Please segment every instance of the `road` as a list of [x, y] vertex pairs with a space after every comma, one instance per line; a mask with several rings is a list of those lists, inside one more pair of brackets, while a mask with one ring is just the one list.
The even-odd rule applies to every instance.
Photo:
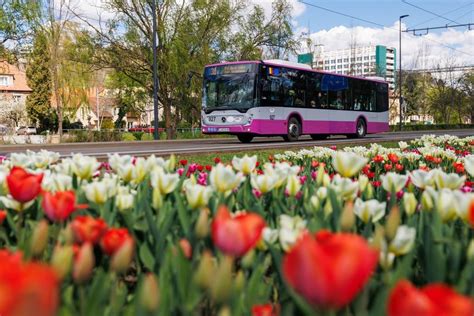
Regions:
[[474, 135], [474, 129], [457, 130], [420, 131], [404, 132], [391, 132], [379, 134], [368, 135], [364, 138], [360, 139], [348, 139], [343, 136], [334, 136], [326, 140], [322, 140], [314, 141], [306, 136], [302, 137], [298, 142], [284, 142], [281, 137], [265, 138], [255, 138], [253, 142], [249, 144], [242, 144], [235, 138], [213, 138], [194, 140], [152, 141], [118, 142], [96, 143], [71, 143], [52, 145], [6, 145], [0, 146], [0, 155], [7, 155], [13, 152], [23, 152], [27, 150], [38, 151], [42, 149], [57, 152], [63, 157], [69, 156], [73, 153], [80, 153], [101, 158], [106, 158], [108, 154], [116, 153], [125, 155], [126, 154], [137, 156], [147, 156], [153, 154], [157, 156], [166, 156], [172, 154], [191, 154], [225, 152], [239, 152], [266, 149], [280, 149], [285, 150], [316, 146], [347, 145], [361, 145], [369, 143], [374, 143], [392, 141], [407, 141], [428, 134], [442, 135], [447, 134], [464, 137]]

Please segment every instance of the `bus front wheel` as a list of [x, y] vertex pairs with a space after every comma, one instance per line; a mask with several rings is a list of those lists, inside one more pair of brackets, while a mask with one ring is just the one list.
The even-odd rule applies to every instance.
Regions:
[[284, 136], [284, 140], [292, 142], [293, 141], [297, 141], [299, 137], [301, 134], [301, 125], [299, 121], [296, 117], [291, 117], [288, 121], [288, 126], [287, 135]]
[[238, 140], [243, 143], [250, 143], [253, 139], [254, 137], [252, 135], [244, 134], [240, 134], [242, 135], [237, 135]]

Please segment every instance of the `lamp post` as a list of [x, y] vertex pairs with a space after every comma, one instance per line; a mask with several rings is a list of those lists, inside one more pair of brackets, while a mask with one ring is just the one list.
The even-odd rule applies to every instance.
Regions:
[[399, 129], [401, 132], [402, 128], [402, 61], [401, 46], [402, 36], [401, 25], [402, 19], [409, 16], [410, 15], [403, 15], [399, 17], [399, 120], [400, 120], [399, 125]]
[[158, 100], [159, 80], [157, 70], [157, 41], [158, 43], [157, 34], [156, 8], [156, 0], [152, 0], [152, 16], [153, 22], [152, 20], [153, 48], [152, 46], [153, 52], [153, 92], [154, 114], [154, 139], [157, 140], [159, 139], [158, 126], [159, 115], [158, 106]]

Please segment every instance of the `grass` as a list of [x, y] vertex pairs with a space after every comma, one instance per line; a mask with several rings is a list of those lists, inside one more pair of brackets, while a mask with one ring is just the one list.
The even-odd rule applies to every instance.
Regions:
[[[228, 152], [204, 154], [186, 154], [177, 156], [177, 160], [186, 160], [190, 163], [195, 163], [203, 165], [214, 165], [215, 163], [214, 159], [219, 158], [224, 164], [231, 163], [233, 157], [236, 156], [240, 157], [246, 154], [250, 156], [253, 155], [257, 155], [258, 161], [263, 162], [268, 161], [269, 156], [272, 156], [276, 154], [283, 154], [286, 150], [279, 149], [261, 150], [255, 149], [257, 150], [250, 151]], [[392, 141], [390, 142], [380, 142], [379, 144], [385, 147], [390, 148], [398, 148], [398, 142]], [[311, 149], [315, 146], [305, 146], [307, 147], [296, 148], [291, 151], [298, 151], [302, 149]], [[345, 147], [352, 147], [345, 145], [338, 145], [336, 149], [341, 149]], [[370, 144], [362, 145], [369, 148]]]

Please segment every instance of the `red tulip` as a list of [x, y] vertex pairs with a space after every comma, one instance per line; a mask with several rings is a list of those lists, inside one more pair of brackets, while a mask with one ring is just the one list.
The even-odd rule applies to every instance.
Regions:
[[277, 316], [278, 314], [277, 310], [276, 309], [272, 304], [264, 304], [262, 305], [254, 305], [252, 308], [252, 316]]
[[393, 167], [392, 164], [386, 164], [385, 163], [384, 168], [386, 171], [390, 171], [392, 168]]
[[474, 228], [474, 200], [472, 200], [470, 206], [469, 210], [468, 219], [472, 227]]
[[43, 207], [45, 213], [49, 219], [53, 221], [57, 221], [61, 222], [66, 220], [72, 212], [77, 209], [87, 207], [86, 205], [76, 205], [76, 197], [74, 191], [64, 191], [60, 192], [52, 193], [46, 191], [43, 195], [42, 207]]
[[265, 222], [262, 217], [254, 213], [241, 213], [234, 216], [231, 215], [226, 206], [220, 206], [213, 221], [212, 220], [211, 232], [213, 243], [223, 252], [229, 255], [236, 256], [242, 256], [255, 246], [260, 239], [262, 231], [265, 226]]
[[29, 173], [21, 167], [14, 166], [11, 170], [9, 174], [6, 178], [7, 185], [10, 193], [13, 198], [17, 201], [21, 203], [26, 203], [36, 198], [40, 194], [41, 190], [41, 183], [43, 178], [43, 174], [35, 174]]
[[7, 216], [7, 212], [4, 210], [0, 210], [0, 226], [3, 223]]
[[179, 161], [179, 164], [183, 166], [186, 166], [188, 163], [189, 162], [185, 159], [183, 159]]
[[78, 216], [72, 221], [71, 226], [76, 242], [81, 243], [89, 242], [93, 244], [97, 244], [104, 233], [107, 229], [107, 225], [104, 220], [100, 218], [96, 219], [92, 217], [88, 216]]
[[217, 164], [221, 162], [221, 159], [219, 157], [215, 157], [214, 160], [215, 164]]
[[384, 160], [383, 156], [379, 155], [377, 155], [371, 160], [376, 163], [380, 163], [384, 161]]
[[101, 242], [101, 246], [103, 250], [106, 254], [110, 256], [117, 252], [124, 244], [128, 240], [133, 240], [129, 233], [127, 229], [123, 228], [110, 228], [102, 237]]
[[315, 239], [308, 233], [304, 233], [301, 238], [283, 259], [283, 273], [288, 284], [293, 288], [311, 304], [323, 308], [338, 309], [346, 305], [353, 300], [366, 283], [375, 269], [378, 261], [378, 252], [370, 247], [363, 238], [355, 234], [337, 233], [332, 233], [325, 231], [317, 232]]
[[399, 159], [397, 155], [394, 153], [389, 153], [387, 156], [387, 157], [391, 162], [395, 164], [398, 163]]
[[446, 316], [450, 315], [463, 316], [470, 316], [474, 315], [474, 303], [470, 298], [457, 294], [453, 289], [443, 284], [431, 284], [420, 289], [415, 288], [410, 282], [403, 280], [398, 282], [390, 294], [387, 307], [388, 316]]
[[397, 171], [401, 172], [402, 170], [403, 172], [404, 166], [402, 164], [398, 164], [398, 162], [395, 166]]
[[33, 315], [44, 316], [55, 315], [59, 301], [59, 281], [54, 271], [51, 267], [37, 263], [21, 263], [21, 253], [11, 254], [9, 252], [0, 250], [0, 315]]

